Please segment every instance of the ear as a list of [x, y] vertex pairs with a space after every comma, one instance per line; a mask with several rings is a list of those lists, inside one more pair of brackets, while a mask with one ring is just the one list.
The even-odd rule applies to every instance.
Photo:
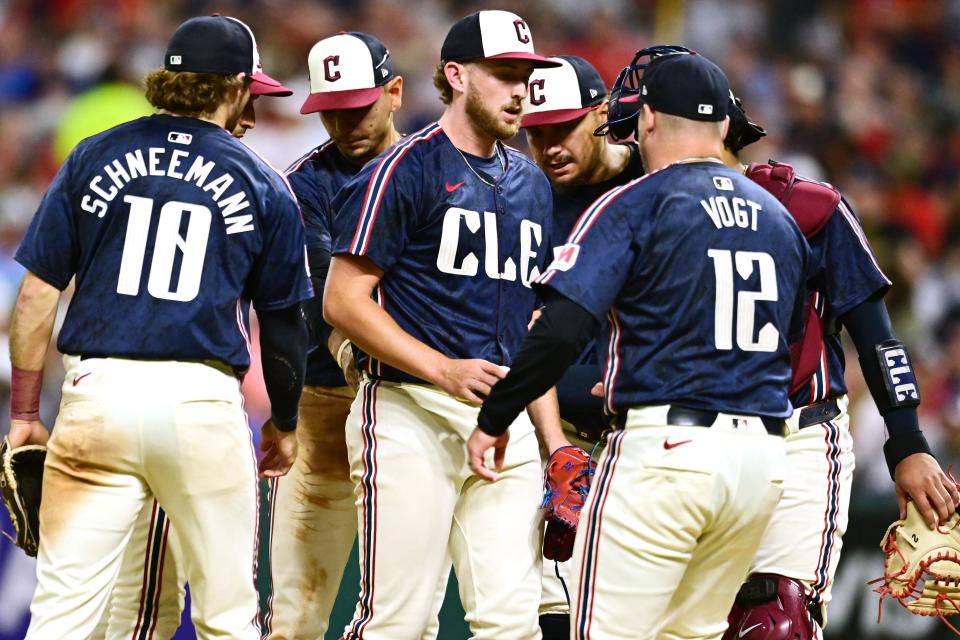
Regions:
[[596, 111], [601, 121], [605, 121], [608, 119], [609, 111], [609, 99], [605, 99], [600, 105]]
[[722, 127], [721, 140], [726, 140], [729, 131], [730, 125], [730, 116], [726, 116]]
[[385, 88], [390, 96], [390, 109], [391, 113], [399, 110], [402, 106], [403, 80], [402, 76], [398, 76], [389, 81]]
[[640, 130], [647, 134], [651, 133], [655, 128], [657, 124], [657, 118], [656, 114], [647, 104], [643, 104], [641, 115], [640, 113], [639, 126]]
[[447, 62], [444, 66], [444, 74], [453, 91], [458, 92], [465, 93], [465, 87], [466, 83], [465, 78], [467, 74], [465, 66], [463, 64], [455, 62]]

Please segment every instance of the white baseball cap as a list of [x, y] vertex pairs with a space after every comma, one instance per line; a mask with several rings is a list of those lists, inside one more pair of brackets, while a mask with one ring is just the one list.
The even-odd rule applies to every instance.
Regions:
[[602, 104], [607, 95], [607, 89], [597, 69], [583, 58], [576, 56], [558, 56], [550, 59], [557, 61], [560, 66], [553, 68], [535, 69], [528, 84], [528, 92], [523, 104], [523, 115], [521, 127], [527, 127], [563, 123], [579, 118]]
[[535, 53], [530, 28], [524, 20], [514, 13], [500, 10], [486, 10], [476, 12], [458, 20], [450, 29], [441, 48], [441, 62], [465, 62], [498, 59], [520, 59], [533, 61], [535, 67], [556, 67], [559, 63]]
[[310, 94], [300, 109], [302, 115], [326, 110], [359, 108], [369, 106], [381, 95], [383, 85], [395, 77], [389, 52], [380, 40], [369, 34], [358, 32], [344, 32], [318, 41], [308, 55]]

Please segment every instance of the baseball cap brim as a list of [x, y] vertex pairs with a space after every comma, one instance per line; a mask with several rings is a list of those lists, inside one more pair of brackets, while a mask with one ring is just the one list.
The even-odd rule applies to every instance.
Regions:
[[257, 72], [251, 75], [251, 83], [249, 88], [251, 95], [262, 95], [269, 96], [284, 97], [292, 95], [294, 92], [263, 72]]
[[579, 108], [567, 109], [560, 109], [530, 113], [523, 116], [521, 123], [521, 128], [564, 123], [580, 118], [599, 107], [598, 105]]
[[338, 91], [314, 93], [309, 95], [300, 109], [301, 114], [306, 114], [335, 109], [351, 109], [369, 106], [379, 98], [384, 86], [375, 87]]
[[562, 63], [543, 56], [527, 52], [507, 52], [482, 58], [477, 61], [512, 59], [528, 60], [534, 63], [534, 68], [552, 68], [562, 66]]

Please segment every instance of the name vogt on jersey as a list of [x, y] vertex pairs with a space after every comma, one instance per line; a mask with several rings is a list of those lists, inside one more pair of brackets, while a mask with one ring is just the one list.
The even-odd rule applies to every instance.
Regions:
[[[242, 189], [226, 195], [235, 180], [229, 173], [217, 173], [215, 160], [207, 160], [201, 155], [194, 156], [186, 150], [177, 149], [170, 151], [161, 147], [151, 147], [126, 153], [122, 159], [115, 159], [103, 167], [100, 173], [91, 179], [87, 188], [90, 193], [86, 193], [81, 200], [81, 209], [102, 218], [108, 210], [108, 203], [113, 201], [123, 188], [136, 179], [149, 176], [174, 178], [192, 183], [209, 193], [220, 209], [227, 226], [226, 233], [233, 234], [254, 230], [252, 214], [237, 215], [250, 206], [246, 193]], [[210, 180], [211, 175], [217, 175], [214, 179]]]
[[[756, 232], [758, 214], [762, 209], [761, 205], [753, 201], [739, 197], [729, 198], [723, 194], [699, 201], [717, 229], [737, 227], [750, 229]], [[733, 181], [729, 177], [723, 176], [713, 176], [714, 187], [721, 191], [734, 191]]]

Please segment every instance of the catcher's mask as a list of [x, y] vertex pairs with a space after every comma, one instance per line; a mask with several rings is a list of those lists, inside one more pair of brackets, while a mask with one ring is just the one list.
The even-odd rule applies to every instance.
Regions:
[[[636, 135], [637, 118], [641, 105], [638, 101], [641, 84], [642, 72], [654, 58], [667, 55], [691, 54], [696, 52], [679, 45], [658, 45], [639, 50], [635, 54], [631, 64], [622, 69], [610, 91], [607, 121], [600, 125], [593, 133], [597, 136], [609, 136], [614, 143], [625, 141]], [[641, 63], [641, 59], [649, 56], [650, 60]]]
[[738, 154], [741, 149], [755, 142], [767, 134], [764, 128], [750, 120], [743, 107], [742, 102], [731, 90], [728, 111], [730, 122], [728, 133], [724, 141], [725, 146], [731, 150], [734, 154]]

